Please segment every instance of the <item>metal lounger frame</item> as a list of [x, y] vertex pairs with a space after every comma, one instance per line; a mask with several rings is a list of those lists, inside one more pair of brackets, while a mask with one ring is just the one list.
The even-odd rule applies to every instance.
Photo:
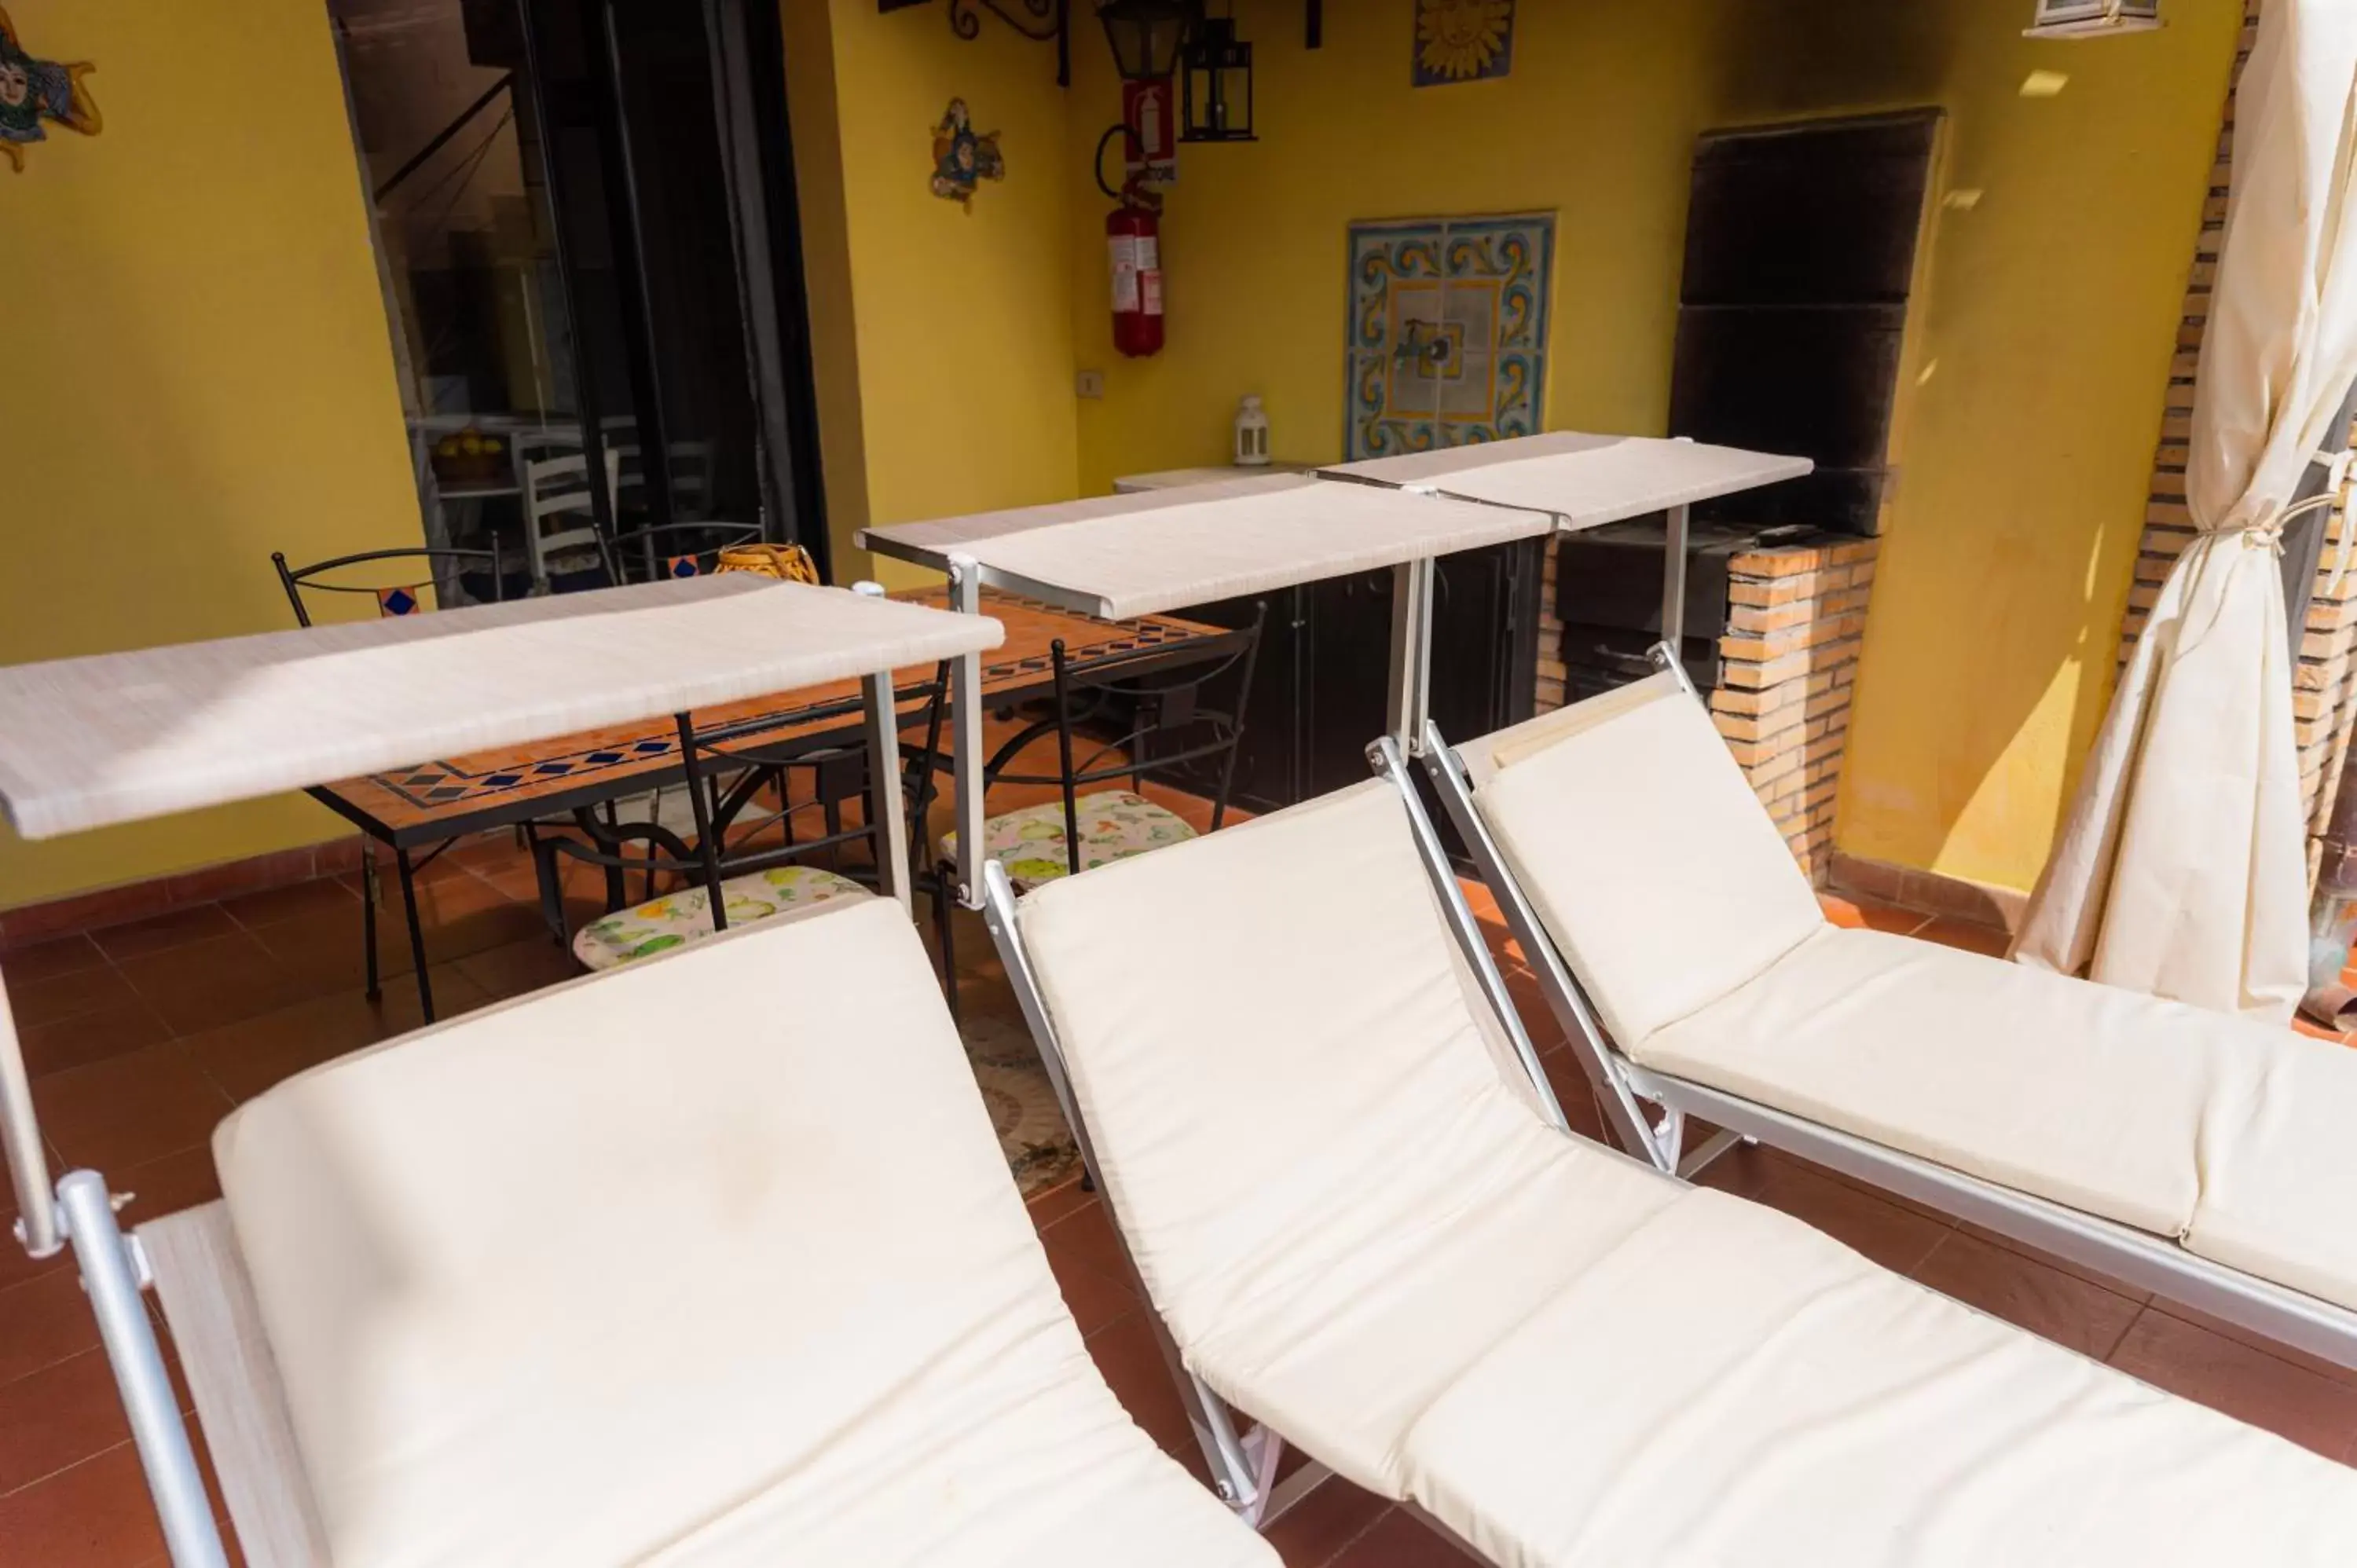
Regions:
[[[1539, 983], [1553, 1015], [1590, 1079], [1606, 1122], [1623, 1146], [1664, 1171], [1689, 1177], [1738, 1142], [1764, 1142], [1863, 1181], [2347, 1368], [2357, 1369], [2357, 1312], [2202, 1258], [2160, 1237], [1962, 1172], [1748, 1098], [1641, 1067], [1613, 1046], [1481, 817], [1461, 758], [1428, 720], [1420, 750], [1426, 774]], [[1666, 644], [1651, 650], [1655, 667], [1671, 671], [1689, 699], [1703, 701]], [[1723, 1130], [1689, 1153], [1682, 1148], [1686, 1116], [1703, 1119]]]
[[[1265, 1529], [1332, 1474], [1329, 1467], [1312, 1459], [1281, 1483], [1272, 1481], [1284, 1440], [1264, 1423], [1241, 1429], [1233, 1410], [1184, 1365], [1181, 1354], [1157, 1306], [1146, 1316], [1178, 1389], [1219, 1496], [1247, 1522]], [[1568, 1123], [1540, 1066], [1537, 1052], [1518, 1015], [1415, 788], [1399, 743], [1388, 735], [1367, 748], [1371, 765], [1402, 799], [1452, 936], [1469, 960], [1488, 1005], [1505, 1032], [1533, 1089], [1539, 1111], [1551, 1126], [1568, 1133]], [[1092, 1137], [1072, 1096], [1061, 1047], [1017, 920], [1017, 897], [1004, 865], [992, 859], [983, 867], [983, 915], [1085, 1167], [1107, 1208], [1113, 1200], [1098, 1167]], [[1114, 1237], [1135, 1274], [1125, 1240], [1115, 1224]], [[1446, 1530], [1418, 1509], [1419, 1516]]]

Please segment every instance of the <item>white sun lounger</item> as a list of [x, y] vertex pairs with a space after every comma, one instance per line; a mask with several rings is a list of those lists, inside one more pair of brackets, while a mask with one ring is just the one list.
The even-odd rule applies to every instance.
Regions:
[[1795, 1219], [1674, 1178], [1565, 1133], [1468, 975], [1454, 882], [1433, 878], [1418, 847], [1429, 835], [1391, 757], [1394, 777], [1013, 897], [1002, 872], [989, 872], [991, 920], [1044, 1049], [1067, 1070], [1089, 1154], [1134, 1261], [1192, 1377], [1361, 1486], [1423, 1509], [1492, 1563], [1554, 1567], [1631, 1564], [2344, 1563], [2357, 1537], [2357, 1474], [2095, 1364], [1889, 1274]]
[[[73, 1171], [51, 1190], [14, 1031], [0, 1028], [0, 1122], [30, 1251], [73, 1245], [176, 1563], [226, 1560], [140, 1292], [157, 1288], [247, 1562], [271, 1568], [431, 1563], [1274, 1563], [1268, 1550], [1128, 1422], [1090, 1365], [1018, 1202], [906, 911], [864, 898], [823, 907], [469, 1016], [309, 1072], [244, 1106], [215, 1136], [223, 1200], [120, 1232], [101, 1176]], [[876, 777], [894, 776], [892, 670], [995, 647], [997, 623], [826, 589], [727, 576], [0, 671], [0, 799], [22, 832], [42, 835], [298, 786], [362, 770], [856, 675], [864, 681]]]
[[1685, 1113], [1730, 1131], [1684, 1160], [1689, 1171], [1738, 1133], [1775, 1144], [2351, 1368], [2357, 1359], [2357, 1052], [2270, 1026], [1922, 941], [1832, 925], [1680, 670], [1670, 667], [1631, 685], [1451, 750], [1434, 730], [1424, 760], [1625, 1146], [1667, 1169], [1678, 1167]]

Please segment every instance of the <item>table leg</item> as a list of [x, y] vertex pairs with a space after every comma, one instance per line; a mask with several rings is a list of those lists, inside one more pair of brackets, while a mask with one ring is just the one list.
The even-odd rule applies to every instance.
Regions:
[[396, 862], [404, 900], [423, 1022], [431, 1025], [436, 1019], [421, 922], [415, 896], [413, 868], [405, 848], [396, 847]]
[[377, 901], [380, 891], [372, 843], [363, 838], [361, 867], [366, 983], [364, 995], [371, 1003], [381, 1000], [380, 967], [377, 948]]

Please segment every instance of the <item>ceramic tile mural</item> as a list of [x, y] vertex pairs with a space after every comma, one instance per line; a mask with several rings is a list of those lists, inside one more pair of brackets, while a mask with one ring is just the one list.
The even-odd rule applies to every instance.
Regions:
[[1542, 427], [1555, 226], [1554, 214], [1518, 214], [1454, 219], [1393, 220], [1353, 224], [1350, 230], [1345, 453], [1352, 460], [1532, 434]]

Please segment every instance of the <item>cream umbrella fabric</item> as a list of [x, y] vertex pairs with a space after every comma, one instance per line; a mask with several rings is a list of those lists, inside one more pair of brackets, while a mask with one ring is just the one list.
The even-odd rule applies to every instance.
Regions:
[[2227, 1011], [2287, 1022], [2306, 983], [2306, 890], [2303, 822], [2277, 542], [2287, 504], [2320, 445], [2357, 370], [2357, 214], [2349, 199], [2352, 133], [2357, 133], [2357, 5], [2348, 0], [2267, 0], [2237, 94], [2232, 184], [2216, 286], [2198, 372], [2187, 480], [2189, 509], [2200, 533], [2173, 567], [2120, 682], [2056, 849], [2035, 892], [2013, 955], [2019, 961]]

